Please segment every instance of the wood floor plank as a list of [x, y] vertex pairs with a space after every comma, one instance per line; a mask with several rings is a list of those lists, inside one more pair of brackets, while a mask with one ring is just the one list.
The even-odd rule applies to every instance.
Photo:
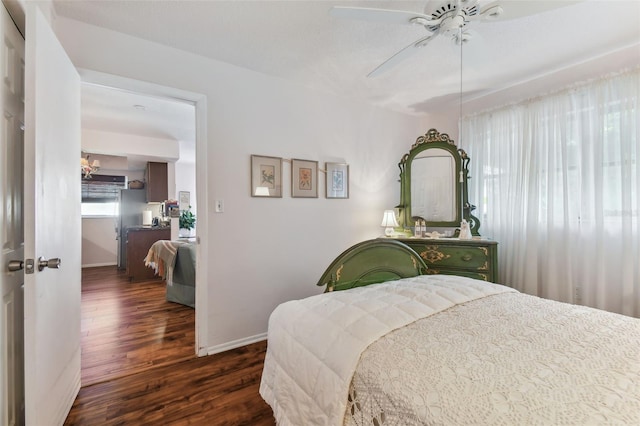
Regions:
[[270, 408], [259, 395], [258, 391], [266, 350], [266, 342], [261, 342], [212, 356], [199, 358], [195, 357], [195, 311], [188, 307], [165, 301], [164, 283], [157, 281], [130, 283], [126, 277], [114, 267], [83, 269], [82, 296], [82, 388], [64, 425], [244, 425], [273, 426], [275, 422]]
[[155, 368], [144, 372], [82, 388], [65, 425], [94, 424], [108, 425], [125, 424], [138, 424], [267, 425], [275, 425], [270, 409], [259, 396], [258, 391], [266, 346], [265, 341], [208, 357], [198, 358], [167, 366]]
[[[86, 386], [148, 369], [158, 365], [195, 358], [195, 312], [192, 308], [165, 301], [165, 283], [159, 280], [131, 283], [123, 270], [119, 272], [115, 266], [86, 268], [82, 272], [82, 380], [82, 385]], [[152, 353], [154, 359], [149, 359]]]

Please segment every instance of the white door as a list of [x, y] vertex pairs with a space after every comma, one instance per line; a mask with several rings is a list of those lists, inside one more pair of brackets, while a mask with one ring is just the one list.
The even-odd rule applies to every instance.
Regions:
[[[24, 61], [24, 41], [4, 7], [0, 6], [0, 27], [4, 42], [0, 47], [0, 66], [2, 82], [2, 120], [0, 120], [0, 239], [1, 251], [0, 260], [0, 285], [2, 293], [2, 311], [0, 315], [0, 342], [1, 376], [4, 386], [0, 386], [0, 424], [12, 426], [24, 424], [24, 370], [23, 339], [24, 335], [23, 306], [23, 294], [24, 272], [19, 268], [20, 262], [24, 259], [22, 203], [23, 167], [23, 153], [24, 95], [23, 91]], [[8, 264], [14, 262], [13, 271], [9, 271]]]
[[[25, 258], [36, 260], [33, 273], [25, 269], [24, 299], [25, 343], [25, 413], [27, 425], [54, 425], [63, 423], [80, 388], [81, 219], [80, 214], [80, 78], [37, 5], [26, 1], [25, 107], [24, 242]], [[39, 270], [39, 257], [62, 259], [59, 269], [46, 268]]]

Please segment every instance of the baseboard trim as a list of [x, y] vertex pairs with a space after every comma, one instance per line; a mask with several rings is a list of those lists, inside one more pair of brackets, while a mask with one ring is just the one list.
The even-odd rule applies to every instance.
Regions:
[[95, 267], [112, 266], [117, 266], [117, 263], [115, 262], [106, 262], [108, 263], [103, 263], [85, 264], [81, 265], [82, 268], [91, 268]]
[[202, 348], [199, 352], [199, 356], [207, 355], [211, 355], [223, 352], [251, 344], [266, 340], [267, 338], [267, 332], [252, 336], [232, 341], [218, 345], [213, 346], [206, 348]]

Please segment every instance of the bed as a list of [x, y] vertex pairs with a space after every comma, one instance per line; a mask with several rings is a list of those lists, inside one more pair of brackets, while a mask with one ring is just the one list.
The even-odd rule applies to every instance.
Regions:
[[145, 263], [148, 267], [153, 268], [156, 274], [163, 277], [166, 282], [166, 300], [170, 302], [178, 303], [195, 308], [195, 279], [196, 257], [196, 247], [194, 243], [168, 240], [159, 240], [152, 245], [145, 259]]
[[396, 241], [377, 239], [358, 244], [342, 253], [329, 267], [317, 284], [326, 287], [326, 293], [279, 305], [269, 318], [268, 345], [259, 393], [271, 407], [278, 425], [350, 425], [499, 424], [640, 424], [640, 320], [604, 311], [547, 300], [520, 293], [510, 287], [453, 275], [424, 275], [424, 265], [415, 251]]

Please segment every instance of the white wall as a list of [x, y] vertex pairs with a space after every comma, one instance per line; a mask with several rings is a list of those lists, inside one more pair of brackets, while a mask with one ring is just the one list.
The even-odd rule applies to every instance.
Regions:
[[117, 243], [115, 229], [115, 218], [82, 218], [82, 267], [89, 267], [113, 265], [117, 265]]
[[[315, 283], [330, 262], [347, 247], [360, 241], [381, 235], [380, 223], [383, 210], [397, 205], [399, 199], [398, 162], [418, 136], [426, 132], [423, 119], [390, 112], [361, 103], [306, 89], [285, 81], [61, 17], [57, 23], [58, 35], [75, 65], [79, 67], [204, 94], [207, 99], [207, 152], [204, 170], [197, 169], [206, 182], [197, 182], [207, 196], [199, 199], [197, 214], [200, 221], [206, 214], [208, 234], [202, 238], [201, 251], [209, 255], [198, 261], [207, 263], [208, 276], [198, 278], [207, 285], [207, 300], [197, 306], [206, 306], [207, 314], [199, 346], [215, 351], [264, 337], [270, 312], [281, 302], [322, 292]], [[283, 173], [283, 199], [254, 198], [250, 196], [250, 154], [317, 160], [322, 168], [327, 161], [343, 161], [350, 164], [350, 200], [324, 199], [324, 174], [317, 199], [292, 199], [290, 195], [290, 165], [285, 162]], [[225, 213], [214, 213], [214, 199], [225, 199]], [[435, 121], [427, 127], [442, 128]]]
[[447, 133], [460, 149], [465, 147], [459, 143], [459, 130], [458, 126], [459, 116], [459, 111], [450, 111], [450, 113], [436, 116], [433, 115], [427, 116], [421, 118], [422, 128], [424, 130], [421, 135], [415, 137], [425, 135], [429, 129], [434, 128], [441, 133]]
[[147, 161], [174, 162], [179, 159], [179, 142], [171, 140], [128, 134], [94, 130], [92, 129], [82, 129], [82, 149], [92, 153], [121, 156], [133, 155], [143, 157], [149, 157]]
[[[563, 68], [548, 70], [545, 74], [503, 89], [495, 91], [491, 91], [463, 100], [462, 108], [457, 107], [446, 110], [442, 110], [438, 116], [434, 115], [423, 117], [422, 121], [424, 130], [435, 127], [442, 133], [448, 133], [460, 148], [465, 149], [465, 141], [459, 138], [458, 122], [461, 113], [464, 116], [537, 97], [541, 95], [554, 92], [583, 81], [600, 78], [610, 73], [617, 73], [624, 69], [631, 69], [638, 66], [640, 44], [636, 44], [614, 50], [577, 64], [570, 64]], [[473, 159], [471, 159], [471, 169], [473, 169]], [[437, 126], [432, 125], [437, 122]]]
[[559, 69], [549, 71], [543, 75], [510, 87], [489, 93], [484, 96], [469, 100], [463, 104], [463, 115], [466, 115], [534, 98], [563, 89], [572, 85], [592, 79], [598, 79], [610, 73], [616, 73], [622, 70], [636, 68], [640, 60], [640, 42], [629, 46], [617, 49], [607, 53], [601, 54], [589, 60]]
[[[193, 163], [179, 161], [175, 163], [175, 199], [178, 199], [178, 193], [181, 191], [185, 191], [190, 193], [190, 204], [192, 207], [192, 211], [197, 211], [196, 182], [196, 175], [195, 164]], [[197, 224], [197, 217], [196, 219], [196, 226]]]
[[[117, 218], [90, 218], [86, 217], [82, 219], [82, 267], [93, 267], [100, 266], [117, 265], [117, 242], [115, 229]], [[142, 171], [101, 168], [100, 173], [110, 175], [122, 175], [127, 176], [127, 181], [138, 180], [144, 180], [144, 172]]]

